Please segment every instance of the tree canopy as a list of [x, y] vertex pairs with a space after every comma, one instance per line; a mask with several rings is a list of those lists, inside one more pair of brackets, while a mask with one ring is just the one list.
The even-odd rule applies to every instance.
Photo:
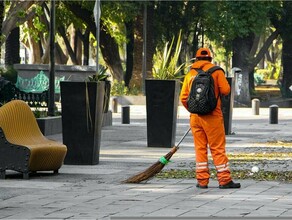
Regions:
[[[194, 56], [195, 51], [202, 46], [209, 46], [215, 53], [217, 62], [224, 64], [227, 70], [235, 66], [241, 68], [249, 86], [245, 91], [248, 95], [253, 88], [253, 76], [255, 68], [264, 57], [269, 55], [269, 51], [274, 41], [280, 36], [283, 41], [284, 58], [290, 56], [290, 52], [284, 49], [284, 44], [287, 49], [291, 34], [292, 25], [290, 13], [291, 3], [286, 1], [192, 1], [188, 0], [180, 1], [101, 1], [101, 22], [99, 51], [96, 51], [96, 30], [93, 12], [95, 1], [78, 0], [74, 1], [61, 0], [56, 2], [56, 27], [57, 31], [56, 54], [56, 62], [62, 64], [89, 65], [97, 52], [101, 52], [104, 63], [110, 70], [114, 78], [120, 82], [125, 80], [127, 86], [132, 86], [142, 81], [143, 27], [145, 20], [145, 7], [147, 14], [147, 76], [151, 78], [152, 62], [156, 48], [161, 49], [165, 43], [178, 36], [179, 31], [182, 30], [182, 47], [180, 59], [180, 63]], [[47, 63], [49, 21], [50, 23], [48, 1], [6, 1], [1, 3], [0, 11], [2, 15], [1, 44], [5, 41], [14, 28], [21, 27], [21, 43], [30, 51], [30, 63]], [[283, 76], [288, 82], [283, 85], [288, 88], [292, 81], [290, 70], [283, 66]], [[285, 95], [290, 94], [287, 88]], [[282, 65], [288, 65], [284, 61]]]

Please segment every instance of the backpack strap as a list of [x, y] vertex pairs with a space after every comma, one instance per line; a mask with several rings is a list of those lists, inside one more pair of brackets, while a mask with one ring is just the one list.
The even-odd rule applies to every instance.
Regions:
[[206, 71], [207, 73], [211, 74], [215, 71], [218, 70], [222, 70], [224, 73], [225, 75], [225, 71], [220, 67], [218, 66], [214, 66], [212, 67]]
[[205, 71], [204, 71], [200, 68], [190, 68], [193, 69], [196, 71], [198, 72], [196, 73], [203, 73], [201, 72], [205, 73]]
[[[225, 71], [220, 67], [218, 66], [214, 66], [212, 67], [205, 72], [209, 73], [211, 75], [214, 71], [218, 70], [222, 70], [225, 75]], [[217, 101], [220, 96], [221, 98], [220, 90], [219, 93], [217, 97]]]
[[[218, 66], [214, 66], [212, 67], [206, 71], [204, 72], [211, 74], [215, 71], [218, 70], [222, 70], [224, 73], [225, 75], [225, 71], [220, 67]], [[190, 68], [196, 70], [197, 72], [202, 71], [203, 71], [202, 68]]]

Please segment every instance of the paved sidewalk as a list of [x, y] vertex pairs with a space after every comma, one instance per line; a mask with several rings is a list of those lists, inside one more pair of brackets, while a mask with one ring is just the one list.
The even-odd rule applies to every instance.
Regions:
[[[161, 156], [168, 152], [168, 148], [147, 148], [145, 106], [130, 106], [130, 124], [121, 124], [121, 112], [113, 114], [113, 126], [104, 127], [102, 133], [100, 164], [93, 166], [83, 166], [63, 165], [58, 175], [54, 175], [50, 172], [36, 174], [28, 180], [23, 180], [21, 175], [10, 171], [6, 180], [0, 180], [0, 219], [130, 219], [140, 219], [144, 218], [153, 219], [165, 218], [183, 219], [189, 217], [215, 217], [223, 219], [227, 217], [251, 217], [292, 218], [292, 189], [291, 184], [281, 182], [241, 180], [242, 188], [223, 190], [218, 188], [218, 183], [212, 179], [208, 189], [197, 189], [195, 185], [196, 179], [163, 179], [153, 178], [146, 183], [136, 184], [122, 184], [121, 181], [132, 175], [144, 170], [154, 163]], [[269, 109], [260, 108], [260, 115], [252, 115], [251, 109], [245, 108], [234, 108], [233, 114], [232, 130], [235, 134], [227, 136], [227, 153], [244, 152], [262, 152], [282, 150], [291, 151], [291, 147], [285, 147], [271, 144], [267, 146], [266, 142], [287, 141], [292, 141], [292, 109], [279, 109], [279, 124], [269, 124]], [[193, 141], [190, 133], [182, 143], [180, 149], [172, 158], [173, 162], [166, 166], [165, 169], [178, 168], [182, 163], [191, 165], [194, 161]], [[177, 141], [188, 128], [188, 113], [180, 106], [177, 128]], [[291, 159], [283, 161], [274, 161], [266, 166], [260, 167], [260, 169], [267, 170], [271, 169], [292, 170]], [[49, 136], [56, 140], [62, 141], [61, 134]], [[248, 163], [245, 168], [251, 168]]]

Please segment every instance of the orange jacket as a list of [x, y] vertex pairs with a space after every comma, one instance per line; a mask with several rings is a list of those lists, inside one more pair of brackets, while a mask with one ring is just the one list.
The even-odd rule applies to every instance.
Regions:
[[[221, 96], [222, 95], [228, 95], [230, 92], [230, 87], [228, 82], [223, 71], [221, 70], [217, 70], [212, 73], [212, 76], [214, 80], [215, 92], [217, 98], [220, 91]], [[192, 70], [185, 76], [182, 88], [180, 95], [180, 99], [185, 108], [186, 106], [187, 108], [187, 100], [190, 90], [192, 81], [194, 78], [198, 73], [194, 69], [190, 69]], [[192, 68], [200, 68], [206, 71], [215, 65], [208, 61], [204, 60], [200, 60], [193, 63]], [[217, 106], [214, 110], [214, 111], [209, 114], [214, 115], [222, 116], [221, 105], [221, 101], [220, 96], [218, 99]]]

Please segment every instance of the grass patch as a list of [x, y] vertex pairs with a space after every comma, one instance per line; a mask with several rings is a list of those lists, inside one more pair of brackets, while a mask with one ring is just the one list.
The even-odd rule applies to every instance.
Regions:
[[[253, 173], [249, 170], [245, 169], [246, 170], [233, 170], [232, 169], [231, 174], [234, 179], [251, 179], [261, 181], [277, 181], [292, 182], [292, 171], [287, 171], [283, 172], [279, 171], [265, 171], [261, 170], [257, 173]], [[191, 179], [195, 178], [195, 170], [177, 169], [171, 169], [169, 170], [165, 170], [156, 175], [157, 178], [172, 179]], [[210, 175], [211, 179], [216, 179], [216, 173], [215, 169], [210, 169]]]
[[292, 147], [292, 143], [291, 140], [281, 140], [283, 141], [277, 140], [273, 140], [275, 141], [269, 141], [265, 144], [270, 145], [279, 146]]
[[[247, 169], [247, 167], [258, 166], [269, 165], [270, 163], [272, 168], [273, 163], [284, 163], [292, 158], [292, 152], [265, 152], [239, 153], [227, 154], [231, 164], [231, 174], [234, 179], [251, 179], [259, 181], [279, 181], [292, 183], [292, 171], [281, 171], [277, 170], [271, 171], [260, 169], [259, 172], [253, 173], [251, 169]], [[178, 164], [179, 168], [175, 169], [163, 170], [155, 176], [158, 178], [186, 179], [192, 179], [196, 177], [195, 168], [195, 162], [189, 163], [182, 163]], [[210, 179], [216, 179], [216, 171], [213, 167], [210, 170]], [[212, 161], [211, 156], [208, 160]]]
[[292, 157], [292, 152], [265, 152], [261, 153], [262, 152], [258, 153], [240, 154], [228, 154], [228, 158], [231, 160], [245, 160], [250, 162], [258, 160], [280, 160], [291, 159]]

